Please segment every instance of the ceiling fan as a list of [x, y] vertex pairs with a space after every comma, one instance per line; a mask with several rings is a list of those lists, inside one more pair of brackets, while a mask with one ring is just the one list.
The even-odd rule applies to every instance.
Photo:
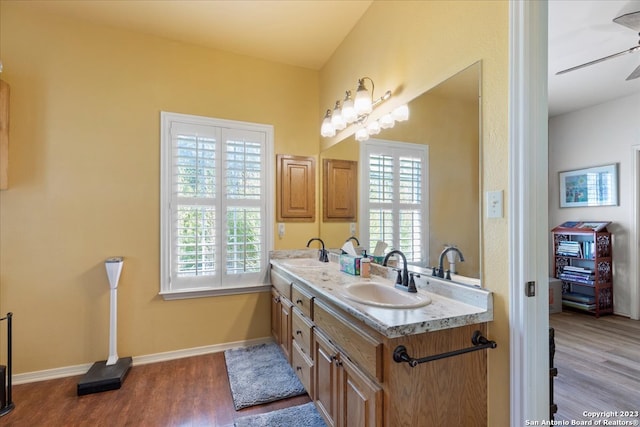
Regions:
[[[607, 56], [573, 67], [557, 72], [556, 75], [560, 75], [605, 61], [611, 59], [627, 54], [629, 54], [640, 51], [640, 39], [638, 45], [617, 53]], [[624, 14], [613, 19], [613, 22], [627, 27], [635, 31], [638, 31], [640, 37], [640, 11]], [[626, 78], [627, 81], [640, 77], [640, 65]]]

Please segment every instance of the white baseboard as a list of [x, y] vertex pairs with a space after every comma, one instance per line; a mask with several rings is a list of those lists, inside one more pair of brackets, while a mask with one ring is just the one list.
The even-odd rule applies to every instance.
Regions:
[[[133, 366], [137, 366], [142, 365], [207, 354], [220, 352], [231, 348], [246, 347], [270, 342], [274, 341], [272, 337], [266, 337], [262, 338], [212, 345], [173, 351], [133, 357]], [[16, 385], [85, 374], [94, 363], [88, 364], [84, 364], [25, 373], [12, 375], [12, 384]]]

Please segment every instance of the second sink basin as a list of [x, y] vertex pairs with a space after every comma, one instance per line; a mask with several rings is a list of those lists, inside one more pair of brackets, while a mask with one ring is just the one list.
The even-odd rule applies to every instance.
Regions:
[[345, 296], [349, 299], [364, 304], [386, 308], [415, 308], [427, 305], [431, 302], [431, 298], [423, 294], [417, 293], [411, 293], [396, 289], [392, 286], [374, 282], [358, 282], [345, 287]]

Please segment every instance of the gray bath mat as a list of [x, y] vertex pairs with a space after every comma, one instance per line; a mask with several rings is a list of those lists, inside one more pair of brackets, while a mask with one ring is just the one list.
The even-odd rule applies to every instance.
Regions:
[[234, 425], [237, 427], [296, 427], [300, 426], [309, 427], [327, 427], [320, 415], [316, 410], [313, 401], [305, 404], [278, 410], [262, 414], [245, 416], [236, 420]]
[[300, 395], [305, 393], [305, 389], [290, 366], [279, 347], [276, 343], [269, 343], [249, 347], [227, 350], [224, 353], [233, 400], [236, 410], [251, 406]]

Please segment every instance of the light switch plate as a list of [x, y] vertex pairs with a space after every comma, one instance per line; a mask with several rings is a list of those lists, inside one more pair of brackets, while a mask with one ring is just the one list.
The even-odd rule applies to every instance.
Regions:
[[502, 190], [499, 191], [488, 191], [486, 194], [487, 214], [487, 218], [503, 218], [503, 194]]
[[284, 236], [285, 232], [285, 224], [283, 223], [278, 223], [278, 234], [279, 238], [282, 238]]
[[355, 236], [356, 232], [356, 223], [352, 223], [354, 222], [350, 223], [350, 234], [351, 236]]

